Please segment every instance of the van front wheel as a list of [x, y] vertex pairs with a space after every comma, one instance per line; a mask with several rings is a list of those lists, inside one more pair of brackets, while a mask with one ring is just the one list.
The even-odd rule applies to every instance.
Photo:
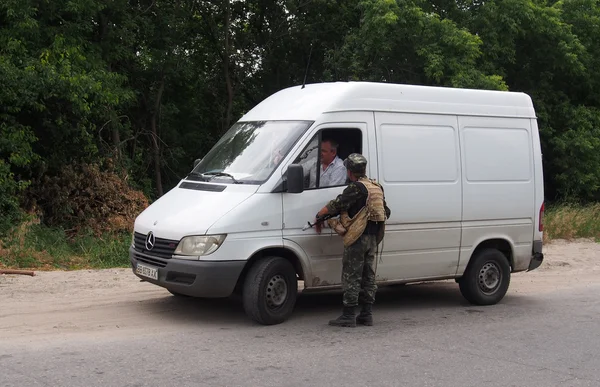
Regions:
[[486, 249], [481, 251], [475, 256], [458, 282], [463, 297], [473, 304], [480, 305], [492, 305], [498, 303], [505, 295], [508, 289], [510, 281], [510, 266], [506, 257], [499, 250], [493, 249]]
[[298, 285], [295, 270], [292, 264], [286, 259], [279, 257], [266, 257], [255, 263], [249, 270], [245, 279], [242, 298], [245, 312], [252, 320], [264, 325], [272, 325], [281, 323], [287, 319], [292, 313], [296, 302]]

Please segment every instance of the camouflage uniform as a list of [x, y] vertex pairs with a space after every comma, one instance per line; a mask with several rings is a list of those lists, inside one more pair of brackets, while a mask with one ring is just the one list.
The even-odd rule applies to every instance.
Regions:
[[[380, 225], [369, 222], [366, 229], [355, 243], [345, 248], [342, 262], [343, 266], [342, 271], [343, 303], [345, 311], [356, 307], [360, 303], [367, 306], [370, 318], [370, 307], [374, 302], [377, 288], [375, 280], [375, 258], [377, 247], [377, 237]], [[359, 182], [352, 182], [339, 196], [326, 205], [329, 214], [338, 215], [345, 210], [351, 218], [366, 204], [368, 192], [364, 185]], [[386, 219], [390, 216], [391, 212], [384, 200]], [[348, 325], [338, 323], [333, 325]]]
[[[363, 234], [353, 245], [345, 248], [343, 258], [342, 285], [344, 290], [343, 301], [343, 306], [353, 307], [357, 306], [359, 301], [361, 304], [373, 304], [375, 300], [376, 290], [377, 292], [375, 265], [375, 257], [377, 246], [376, 239], [376, 235], [367, 235]], [[359, 295], [363, 296], [359, 300]]]

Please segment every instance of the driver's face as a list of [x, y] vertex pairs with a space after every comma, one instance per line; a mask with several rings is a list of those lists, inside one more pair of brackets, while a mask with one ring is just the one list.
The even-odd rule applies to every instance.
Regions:
[[335, 150], [333, 150], [330, 143], [328, 142], [323, 142], [321, 145], [321, 150], [320, 148], [321, 156], [321, 160], [322, 164], [327, 165], [331, 163], [335, 157]]
[[273, 154], [272, 159], [274, 164], [277, 164], [282, 160], [283, 156], [280, 150], [276, 150]]

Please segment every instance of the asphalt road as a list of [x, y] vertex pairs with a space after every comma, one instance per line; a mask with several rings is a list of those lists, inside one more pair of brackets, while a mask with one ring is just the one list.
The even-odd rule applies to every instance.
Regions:
[[417, 285], [380, 290], [375, 310], [375, 327], [331, 328], [326, 322], [340, 313], [340, 293], [301, 295], [293, 318], [282, 325], [264, 327], [249, 322], [237, 301], [211, 301], [179, 299], [165, 293], [158, 297], [139, 298], [134, 309], [137, 329], [119, 330], [117, 315], [114, 329], [89, 334], [85, 331], [54, 335], [44, 340], [0, 340], [0, 386], [346, 386], [544, 386], [600, 386], [600, 283], [596, 281], [537, 292], [530, 287], [525, 291], [510, 290], [500, 305], [479, 307], [468, 305], [460, 295], [457, 285], [451, 282]]

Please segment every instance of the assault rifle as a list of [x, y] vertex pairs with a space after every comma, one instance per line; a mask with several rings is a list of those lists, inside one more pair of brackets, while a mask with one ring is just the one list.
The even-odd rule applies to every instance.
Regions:
[[320, 223], [322, 223], [327, 220], [335, 216], [328, 214], [325, 215], [317, 218], [316, 222], [311, 224], [309, 220], [307, 223], [307, 225], [305, 225], [302, 229], [303, 232], [309, 228], [311, 228]]

